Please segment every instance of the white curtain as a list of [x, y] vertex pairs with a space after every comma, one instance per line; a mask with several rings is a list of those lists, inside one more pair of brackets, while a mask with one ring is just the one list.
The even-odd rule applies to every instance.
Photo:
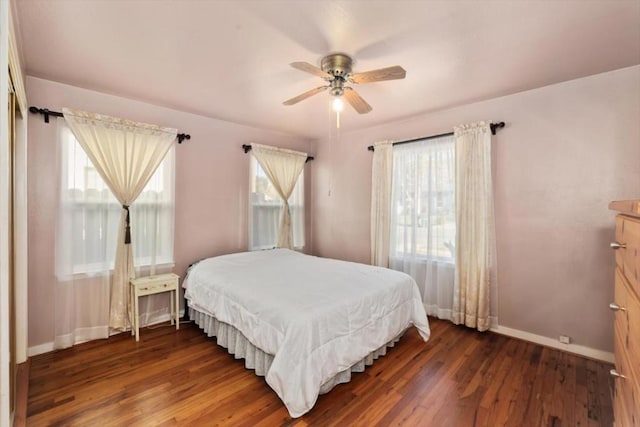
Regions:
[[293, 235], [289, 200], [297, 182], [299, 176], [303, 169], [307, 158], [307, 154], [295, 151], [266, 146], [258, 144], [252, 144], [252, 153], [280, 197], [282, 204], [278, 236], [277, 247], [284, 248], [293, 249]]
[[[115, 258], [116, 238], [120, 218], [121, 206], [103, 181], [63, 120], [57, 120], [58, 134], [56, 147], [59, 202], [57, 209], [55, 259], [54, 304], [54, 348], [65, 348], [78, 343], [109, 336], [109, 307], [110, 285]], [[152, 274], [170, 269], [173, 262], [174, 182], [174, 150], [172, 148], [132, 208], [132, 240], [136, 242], [134, 256], [137, 265], [136, 274]], [[152, 318], [161, 317], [166, 310], [166, 298], [151, 296], [141, 303], [141, 324], [145, 324]]]
[[59, 185], [59, 205], [57, 212], [55, 260], [56, 265], [55, 298], [53, 302], [54, 314], [54, 348], [59, 349], [69, 347], [77, 343], [109, 336], [109, 312], [110, 270], [109, 259], [103, 255], [111, 249], [111, 242], [99, 236], [95, 239], [85, 235], [84, 222], [93, 224], [106, 234], [112, 225], [109, 203], [111, 196], [109, 190], [94, 182], [88, 185], [87, 181], [96, 181], [90, 171], [90, 163], [63, 120], [58, 120], [57, 150]]
[[492, 253], [495, 243], [493, 220], [493, 207], [491, 161], [491, 135], [489, 122], [479, 122], [454, 128], [456, 155], [456, 221], [457, 225], [456, 254], [457, 265], [455, 279], [453, 322], [483, 331], [489, 329], [491, 270], [496, 268]]
[[391, 218], [390, 268], [405, 272], [413, 277], [418, 285], [427, 314], [448, 320], [452, 319], [454, 285], [456, 228], [455, 217], [455, 157], [453, 135], [394, 146], [392, 200], [390, 208]]
[[[274, 248], [278, 242], [282, 204], [280, 196], [260, 165], [254, 156], [250, 156], [250, 186], [251, 184], [249, 203], [249, 250], [261, 250]], [[289, 200], [289, 205], [291, 213], [291, 221], [293, 232], [293, 245], [295, 250], [302, 250], [305, 245], [304, 169], [300, 174]]]
[[371, 264], [376, 266], [389, 267], [390, 227], [391, 229], [391, 198], [393, 167], [393, 148], [392, 141], [382, 141], [374, 144], [374, 151], [372, 165], [372, 178], [371, 211], [370, 221], [371, 225], [370, 235], [371, 243]]
[[111, 292], [109, 325], [113, 328], [124, 330], [129, 324], [128, 314], [129, 304], [129, 280], [135, 276], [131, 244], [130, 217], [129, 207], [140, 194], [170, 149], [177, 134], [177, 129], [166, 128], [124, 120], [102, 115], [72, 110], [65, 108], [63, 114], [68, 125], [101, 177], [122, 206], [116, 249], [116, 254]]

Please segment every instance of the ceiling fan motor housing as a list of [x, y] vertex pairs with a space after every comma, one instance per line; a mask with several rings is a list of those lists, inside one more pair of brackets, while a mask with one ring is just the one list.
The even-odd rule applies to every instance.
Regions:
[[352, 72], [352, 60], [348, 55], [337, 53], [324, 57], [321, 62], [321, 69], [334, 77], [334, 79], [330, 81], [330, 85], [331, 89], [330, 92], [332, 96], [342, 96], [344, 92], [344, 84], [348, 75]]
[[352, 60], [349, 56], [339, 53], [335, 53], [327, 56], [322, 59], [321, 64], [321, 69], [326, 72], [336, 77], [346, 78], [346, 76], [352, 72]]

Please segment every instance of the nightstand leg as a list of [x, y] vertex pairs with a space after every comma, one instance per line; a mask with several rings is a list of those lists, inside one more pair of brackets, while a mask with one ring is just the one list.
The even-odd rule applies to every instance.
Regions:
[[139, 316], [139, 310], [138, 299], [137, 290], [135, 290], [134, 293], [134, 304], [135, 310], [134, 308], [134, 313], [135, 331], [136, 341], [139, 341], [139, 320], [138, 322]]
[[174, 323], [175, 316], [174, 305], [173, 291], [171, 292], [169, 292], [170, 302], [170, 308], [171, 306], [170, 313], [170, 324], [173, 325]]
[[175, 312], [176, 326], [176, 330], [179, 330], [180, 319], [179, 318], [179, 297], [180, 293], [179, 291], [179, 287], [176, 287], [175, 294]]
[[129, 307], [128, 311], [130, 324], [131, 336], [135, 336], [134, 323], [133, 315], [134, 293], [134, 286], [130, 285], [130, 296], [129, 294], [130, 299], [129, 303]]

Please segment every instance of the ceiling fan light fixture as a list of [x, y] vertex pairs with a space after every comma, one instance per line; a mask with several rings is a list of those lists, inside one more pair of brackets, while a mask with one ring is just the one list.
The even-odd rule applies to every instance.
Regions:
[[332, 107], [333, 111], [338, 113], [343, 111], [344, 107], [344, 102], [341, 96], [335, 96], [332, 102]]

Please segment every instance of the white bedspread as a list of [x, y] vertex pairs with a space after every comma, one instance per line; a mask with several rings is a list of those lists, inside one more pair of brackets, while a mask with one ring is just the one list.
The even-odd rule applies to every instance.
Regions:
[[415, 325], [425, 342], [430, 334], [427, 318], [416, 284], [407, 274], [383, 268], [310, 256], [284, 249], [239, 253], [206, 259], [193, 266], [184, 282], [185, 294], [191, 305], [239, 329], [251, 343], [275, 357], [265, 380], [282, 400], [293, 418], [298, 417], [309, 411], [316, 402], [321, 385], [339, 372], [349, 368], [369, 353], [391, 340], [410, 325]]

